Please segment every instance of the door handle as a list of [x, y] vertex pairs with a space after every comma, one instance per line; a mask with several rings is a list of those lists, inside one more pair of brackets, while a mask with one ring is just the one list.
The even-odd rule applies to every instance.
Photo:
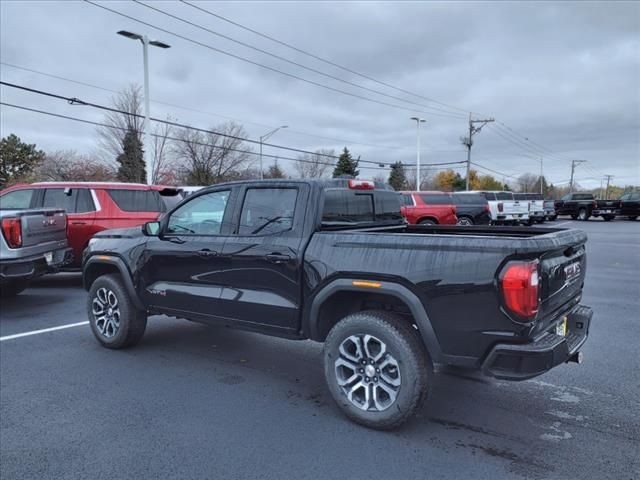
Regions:
[[84, 225], [87, 223], [83, 221], [72, 221], [71, 224], [74, 225]]
[[291, 260], [291, 256], [286, 254], [272, 253], [273, 254], [268, 254], [265, 256], [266, 260], [272, 263], [278, 264], [287, 262], [287, 261]]
[[198, 255], [205, 258], [209, 258], [214, 257], [218, 255], [218, 253], [219, 252], [208, 249], [203, 249], [199, 251], [198, 250]]

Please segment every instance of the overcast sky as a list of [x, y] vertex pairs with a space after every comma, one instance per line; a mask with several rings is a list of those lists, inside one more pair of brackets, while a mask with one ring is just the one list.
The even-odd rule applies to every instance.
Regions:
[[[472, 160], [507, 177], [540, 170], [539, 156], [544, 156], [545, 176], [556, 184], [569, 183], [571, 159], [588, 160], [576, 168], [576, 177], [583, 188], [597, 187], [603, 174], [614, 175], [613, 184], [640, 184], [640, 2], [611, 2], [409, 2], [197, 2], [199, 6], [282, 41], [417, 96], [363, 78], [256, 35], [179, 2], [155, 2], [153, 6], [207, 28], [333, 76], [398, 98], [391, 98], [334, 80], [247, 48], [132, 2], [105, 2], [101, 4], [148, 23], [236, 55], [330, 87], [392, 105], [379, 104], [313, 85], [230, 57], [83, 2], [2, 1], [1, 6], [1, 80], [106, 104], [112, 93], [8, 66], [13, 65], [114, 90], [143, 79], [141, 45], [114, 33], [122, 29], [148, 34], [171, 45], [171, 49], [150, 48], [151, 101], [170, 103], [203, 113], [152, 103], [152, 117], [170, 116], [195, 126], [212, 127], [231, 118], [241, 122], [253, 139], [282, 124], [290, 127], [273, 135], [271, 142], [304, 149], [348, 147], [355, 155], [371, 161], [416, 163], [416, 124], [409, 118], [417, 115], [427, 119], [422, 129], [422, 163], [464, 161], [467, 155], [458, 138], [468, 130], [468, 111], [476, 118], [495, 117], [496, 122], [487, 126], [473, 139]], [[1, 106], [2, 137], [14, 133], [46, 150], [71, 149], [88, 154], [96, 149], [95, 127]], [[2, 101], [100, 122], [100, 111], [2, 87]], [[362, 169], [361, 177], [386, 176], [388, 169]], [[293, 155], [266, 147], [265, 153]], [[290, 162], [281, 163], [293, 174]]]

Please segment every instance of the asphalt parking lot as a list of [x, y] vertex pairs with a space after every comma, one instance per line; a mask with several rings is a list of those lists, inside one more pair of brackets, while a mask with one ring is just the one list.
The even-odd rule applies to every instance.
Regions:
[[324, 384], [319, 343], [290, 341], [153, 316], [141, 345], [130, 350], [110, 351], [98, 346], [87, 325], [16, 337], [22, 333], [85, 321], [86, 294], [76, 273], [45, 277], [17, 298], [1, 303], [0, 341], [0, 479], [86, 478], [260, 478], [271, 479], [342, 478], [358, 479], [523, 478], [640, 479], [640, 282], [640, 221], [582, 222], [558, 220], [555, 226], [583, 228], [588, 234], [588, 271], [583, 303], [594, 307], [594, 316], [583, 365], [564, 365], [541, 377], [520, 383], [498, 381], [459, 371], [447, 371], [437, 376], [423, 414], [398, 431], [387, 433], [368, 430], [347, 421], [333, 404]]

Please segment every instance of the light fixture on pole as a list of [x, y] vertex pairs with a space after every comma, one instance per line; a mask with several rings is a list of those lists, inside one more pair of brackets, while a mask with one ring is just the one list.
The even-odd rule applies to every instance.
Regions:
[[133, 40], [140, 40], [143, 46], [144, 81], [145, 122], [144, 123], [144, 142], [146, 146], [145, 148], [148, 160], [147, 163], [146, 181], [150, 186], [153, 182], [154, 164], [151, 151], [150, 132], [150, 110], [149, 89], [148, 54], [148, 45], [150, 45], [165, 49], [171, 48], [169, 44], [156, 40], [149, 40], [147, 36], [123, 30], [116, 32], [120, 35]]
[[415, 120], [417, 124], [417, 146], [416, 169], [416, 190], [419, 191], [421, 182], [420, 181], [420, 123], [426, 122], [426, 120], [418, 117], [411, 117], [411, 120]]
[[263, 153], [262, 155], [263, 142], [266, 140], [274, 134], [279, 130], [281, 129], [288, 128], [287, 124], [274, 129], [266, 134], [260, 137], [260, 151], [259, 155], [260, 167], [260, 179], [264, 179], [263, 172]]

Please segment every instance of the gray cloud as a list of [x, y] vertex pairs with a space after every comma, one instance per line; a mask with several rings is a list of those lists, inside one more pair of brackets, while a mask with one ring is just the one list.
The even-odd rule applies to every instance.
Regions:
[[[475, 161], [511, 176], [538, 169], [539, 144], [553, 153], [545, 160], [546, 175], [556, 183], [568, 180], [571, 158], [589, 159], [576, 174], [584, 187], [598, 186], [601, 174], [614, 174], [616, 184], [640, 183], [640, 6], [632, 2], [464, 2], [352, 2], [276, 2], [272, 3], [202, 2], [203, 7], [383, 81], [466, 110], [492, 116], [517, 131], [517, 135], [496, 125], [487, 126], [476, 138], [473, 154]], [[399, 160], [415, 162], [415, 125], [408, 119], [416, 112], [391, 108], [322, 89], [210, 51], [81, 2], [1, 2], [0, 7], [0, 54], [2, 61], [117, 90], [133, 81], [142, 82], [141, 46], [114, 34], [121, 29], [146, 32], [173, 45], [170, 50], [151, 49], [151, 98], [208, 112], [204, 114], [153, 104], [153, 116], [169, 115], [196, 126], [212, 126], [233, 117], [243, 123], [253, 139], [271, 127], [286, 124], [291, 128], [279, 132], [271, 141], [299, 148], [342, 148], [346, 143], [305, 135], [300, 132], [352, 141], [345, 145], [362, 158], [383, 162]], [[93, 127], [2, 107], [2, 136], [12, 132], [46, 149], [73, 148], [88, 152], [96, 147]], [[204, 43], [332, 87], [395, 104], [403, 103], [351, 87], [265, 56], [129, 2], [107, 2], [107, 6]], [[209, 28], [338, 77], [404, 98], [410, 97], [312, 59], [220, 21], [177, 2], [161, 2], [154, 5]], [[458, 140], [467, 130], [466, 120], [421, 114], [429, 120], [423, 131], [423, 162], [462, 161], [466, 155]], [[105, 103], [110, 93], [2, 66], [1, 79]], [[100, 112], [2, 88], [2, 100], [93, 120], [101, 119]], [[443, 107], [414, 96], [413, 102]], [[362, 175], [372, 176], [381, 172], [366, 169]]]

